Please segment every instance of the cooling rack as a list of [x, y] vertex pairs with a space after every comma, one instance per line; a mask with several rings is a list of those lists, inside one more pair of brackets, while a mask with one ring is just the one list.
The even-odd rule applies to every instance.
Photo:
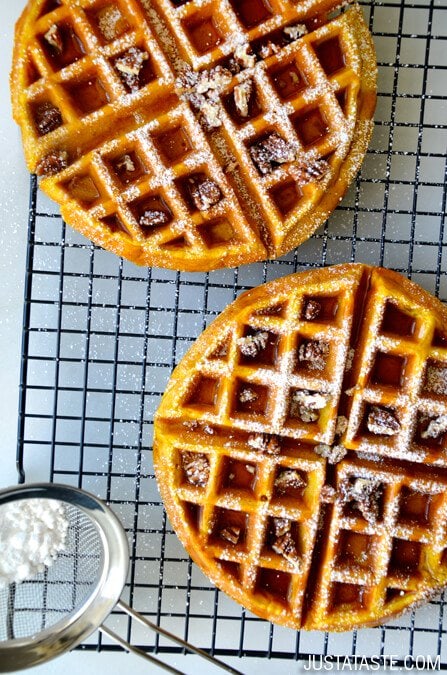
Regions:
[[[171, 371], [200, 332], [243, 290], [297, 270], [353, 260], [386, 266], [402, 272], [445, 301], [447, 297], [447, 242], [445, 226], [447, 167], [446, 157], [447, 5], [431, 0], [415, 2], [388, 1], [362, 5], [375, 39], [379, 66], [379, 92], [373, 140], [360, 173], [338, 209], [308, 242], [282, 259], [203, 275], [139, 268], [95, 247], [63, 223], [54, 204], [39, 191], [35, 176], [30, 177], [30, 207], [17, 462], [20, 481], [51, 480], [81, 486], [109, 502], [125, 526], [131, 547], [131, 569], [124, 598], [137, 609], [170, 630], [219, 656], [261, 657], [304, 661], [311, 655], [377, 656], [393, 654], [402, 666], [407, 655], [439, 655], [441, 669], [447, 669], [447, 616], [443, 596], [384, 627], [339, 634], [297, 633], [258, 619], [216, 590], [189, 559], [167, 522], [156, 486], [151, 459], [152, 419]], [[115, 613], [109, 624], [144, 650], [164, 653], [178, 651], [157, 637], [145, 638], [131, 619]], [[86, 649], [113, 649], [96, 634], [82, 648]]]

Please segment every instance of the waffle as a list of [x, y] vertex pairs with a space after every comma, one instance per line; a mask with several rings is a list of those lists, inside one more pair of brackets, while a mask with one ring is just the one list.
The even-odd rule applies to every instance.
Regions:
[[31, 0], [17, 25], [11, 84], [14, 116], [21, 128], [28, 168], [42, 176], [41, 189], [59, 204], [65, 220], [97, 244], [139, 264], [194, 271], [230, 266], [279, 256], [307, 239], [335, 208], [361, 164], [372, 129], [372, 117], [376, 96], [376, 65], [372, 41], [358, 5], [331, 19], [327, 18], [338, 0], [190, 0]]
[[358, 264], [349, 264], [287, 276], [242, 294], [201, 336], [175, 370], [155, 418], [154, 463], [159, 486], [171, 524], [193, 559], [217, 586], [258, 616], [294, 628], [338, 631], [378, 624], [429, 598], [447, 583], [447, 309], [435, 298], [395, 272]]

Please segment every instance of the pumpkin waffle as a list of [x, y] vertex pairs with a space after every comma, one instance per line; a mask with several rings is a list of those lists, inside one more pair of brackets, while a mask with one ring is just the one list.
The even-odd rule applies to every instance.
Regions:
[[447, 584], [447, 309], [435, 298], [395, 272], [359, 264], [349, 264], [287, 276], [242, 294], [199, 338], [172, 375], [155, 420], [154, 463], [159, 486], [171, 524], [191, 556], [217, 586], [258, 616], [294, 628], [338, 631], [377, 624], [430, 597]]
[[336, 0], [237, 0], [31, 0], [17, 25], [11, 85], [14, 115], [22, 131], [28, 169], [42, 176], [41, 189], [59, 204], [65, 220], [97, 244], [140, 264], [195, 271], [232, 266], [281, 255], [307, 239], [335, 208], [361, 164], [371, 134], [376, 95], [376, 63], [371, 37], [357, 5], [332, 18]]

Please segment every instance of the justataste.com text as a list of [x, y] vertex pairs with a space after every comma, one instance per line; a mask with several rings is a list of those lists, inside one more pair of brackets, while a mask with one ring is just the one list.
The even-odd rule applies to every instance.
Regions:
[[352, 656], [343, 656], [333, 655], [315, 656], [313, 655], [308, 657], [307, 661], [303, 665], [305, 671], [327, 671], [331, 670], [338, 671], [374, 671], [378, 670], [393, 671], [433, 671], [440, 670], [441, 661], [440, 656], [420, 655], [407, 655], [403, 657], [399, 657], [395, 655], [365, 656], [356, 655]]

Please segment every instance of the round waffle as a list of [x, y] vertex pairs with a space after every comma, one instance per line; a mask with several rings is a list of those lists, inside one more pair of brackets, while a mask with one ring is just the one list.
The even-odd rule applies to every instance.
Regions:
[[41, 189], [59, 204], [65, 220], [96, 243], [139, 264], [194, 271], [233, 266], [283, 254], [307, 239], [335, 208], [361, 164], [370, 137], [376, 97], [376, 63], [371, 37], [357, 5], [329, 20], [337, 0], [178, 0], [31, 0], [17, 25], [11, 85], [14, 115], [22, 131], [28, 169], [42, 176]]
[[377, 624], [426, 599], [447, 584], [447, 310], [437, 299], [397, 273], [354, 263], [291, 275], [242, 294], [199, 338], [174, 372], [155, 419], [154, 463], [159, 486], [172, 526], [193, 559], [218, 587], [258, 616], [290, 627], [336, 631]]

